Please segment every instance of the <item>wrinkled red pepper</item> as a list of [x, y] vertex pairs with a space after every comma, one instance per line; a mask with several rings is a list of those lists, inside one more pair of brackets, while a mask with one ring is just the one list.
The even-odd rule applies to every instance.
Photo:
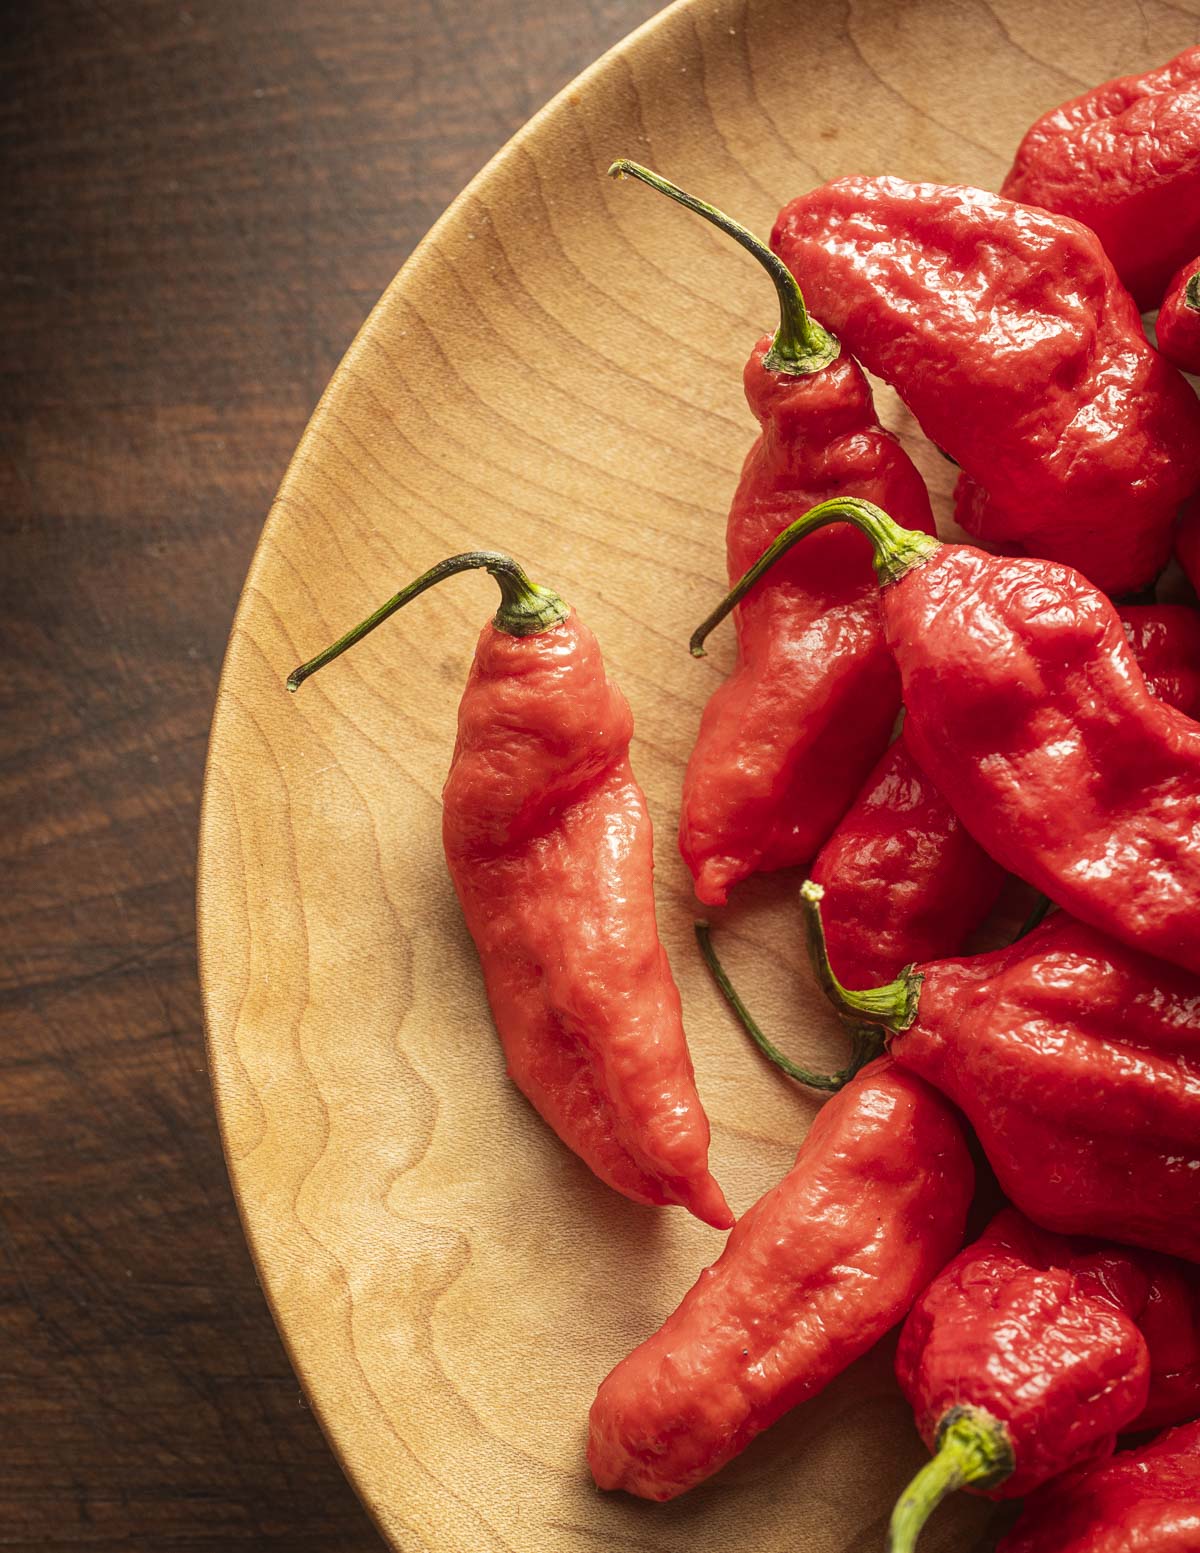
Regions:
[[1007, 874], [973, 839], [941, 793], [913, 759], [903, 732], [880, 760], [861, 792], [814, 862], [811, 876], [825, 891], [828, 955], [839, 977], [852, 986], [867, 986], [889, 979], [909, 963], [955, 953], [995, 906]]
[[1155, 326], [1156, 339], [1160, 352], [1183, 371], [1200, 375], [1200, 258], [1192, 257], [1173, 278], [1162, 300]]
[[1200, 486], [1200, 405], [1179, 373], [1146, 343], [1137, 311], [1093, 233], [1075, 222], [971, 188], [907, 183], [897, 178], [840, 178], [788, 204], [778, 217], [771, 243], [801, 280], [815, 308], [870, 371], [892, 383], [930, 438], [961, 465], [955, 517], [969, 532], [994, 545], [1067, 562], [1113, 595], [1133, 593], [1153, 579], [1169, 557], [1171, 522], [1181, 501]]
[[[902, 732], [880, 761], [812, 865], [811, 877], [823, 887], [829, 956], [837, 976], [851, 986], [864, 986], [893, 977], [907, 964], [957, 954], [996, 904], [1006, 874], [970, 835], [940, 791], [915, 762]], [[1179, 605], [1119, 606], [1117, 611], [1150, 693], [1194, 718], [1200, 716], [1200, 614]]]
[[[723, 904], [732, 886], [752, 873], [809, 863], [890, 738], [899, 705], [899, 682], [883, 638], [867, 546], [860, 535], [844, 530], [826, 535], [802, 569], [783, 566], [737, 615], [738, 664], [709, 700], [684, 777], [679, 843], [701, 902]], [[877, 421], [869, 386], [858, 364], [809, 316], [794, 278], [768, 248], [731, 219], [635, 163], [619, 161], [611, 171], [640, 179], [729, 233], [764, 265], [779, 290], [781, 328], [757, 341], [745, 369], [743, 389], [762, 430], [746, 457], [726, 526], [729, 580], [736, 580], [786, 521], [816, 502], [852, 487], [902, 515], [908, 525], [933, 534], [934, 522], [924, 482], [898, 441]]]
[[1106, 1461], [1056, 1480], [1031, 1497], [1012, 1531], [998, 1545], [997, 1553], [1196, 1553], [1200, 1546], [1200, 1424], [1199, 1420], [1159, 1436], [1151, 1444], [1120, 1453]]
[[288, 680], [291, 690], [424, 590], [456, 572], [484, 566], [501, 586], [502, 606], [481, 634], [459, 711], [457, 740], [443, 795], [443, 837], [449, 869], [482, 965], [489, 1000], [511, 1077], [555, 1132], [607, 1183], [640, 1204], [681, 1204], [709, 1224], [728, 1229], [733, 1217], [707, 1165], [709, 1126], [695, 1089], [678, 994], [656, 927], [651, 830], [645, 799], [628, 763], [632, 721], [627, 701], [605, 672], [596, 638], [556, 594], [533, 584], [510, 558], [491, 552], [469, 552], [437, 565]]
[[821, 887], [808, 880], [801, 889], [814, 967], [830, 1000], [845, 1017], [884, 1028], [895, 1061], [934, 1085], [968, 1116], [1005, 1195], [1036, 1224], [1065, 1233], [1091, 1235], [1200, 1262], [1200, 978], [1130, 949], [1060, 912], [1014, 944], [984, 955], [912, 965], [885, 987], [845, 989], [830, 967], [821, 922]]
[[1096, 233], [1122, 280], [1144, 311], [1156, 306], [1172, 273], [1200, 248], [1200, 47], [1191, 47], [1154, 71], [1107, 81], [1043, 115], [1026, 133], [1000, 192], [1008, 198], [1079, 220]]
[[[1012, 1208], [995, 1216], [982, 1236], [945, 1267], [916, 1303], [902, 1330], [896, 1361], [897, 1378], [914, 1412], [919, 1433], [934, 1455], [900, 1498], [892, 1523], [890, 1553], [910, 1553], [926, 1520], [941, 1499], [962, 1486], [995, 1498], [1021, 1497], [1063, 1472], [1111, 1454], [1118, 1432], [1183, 1421], [1200, 1409], [1200, 1351], [1195, 1326], [1197, 1270], [1164, 1257], [1090, 1241], [1076, 1241], [1040, 1230]], [[1179, 1321], [1175, 1338], [1191, 1366], [1189, 1391], [1173, 1373], [1161, 1388], [1155, 1362], [1173, 1364], [1176, 1356], [1152, 1352], [1141, 1318], [1161, 1330], [1165, 1313]]]
[[989, 555], [967, 545], [944, 545], [922, 533], [904, 531], [870, 503], [845, 498], [824, 503], [788, 527], [692, 637], [692, 651], [700, 653], [704, 638], [783, 553], [814, 529], [838, 521], [853, 521], [873, 538], [886, 637], [900, 667], [906, 710], [905, 739], [916, 761], [945, 796], [969, 831], [995, 860], [1082, 920], [1163, 959], [1200, 972], [1200, 740], [1200, 725], [1149, 694], [1113, 606], [1075, 571], [1050, 562]]
[[719, 1260], [705, 1271], [661, 1329], [617, 1365], [601, 1385], [591, 1411], [588, 1458], [597, 1485], [660, 1501], [674, 1498], [718, 1470], [783, 1413], [814, 1395], [901, 1319], [919, 1292], [960, 1246], [974, 1172], [961, 1128], [950, 1107], [931, 1088], [882, 1058], [870, 1064], [820, 1109], [789, 1173], [739, 1219]]

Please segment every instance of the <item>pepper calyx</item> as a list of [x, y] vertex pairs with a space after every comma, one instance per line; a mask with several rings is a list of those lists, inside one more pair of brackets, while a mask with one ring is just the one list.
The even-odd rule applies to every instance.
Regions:
[[762, 364], [765, 371], [792, 376], [809, 375], [825, 368], [839, 357], [841, 350], [840, 341], [810, 317], [810, 345], [806, 348], [793, 340], [784, 340], [782, 327], [777, 331], [770, 348], [763, 358]]
[[941, 1501], [957, 1489], [970, 1486], [985, 1490], [996, 1487], [1012, 1475], [1016, 1465], [1014, 1449], [1005, 1424], [983, 1408], [966, 1405], [951, 1408], [939, 1422], [935, 1438], [935, 1453], [914, 1477], [898, 1501], [890, 1521], [887, 1553], [911, 1553], [926, 1522]]
[[485, 563], [486, 570], [499, 584], [502, 596], [500, 606], [493, 618], [495, 628], [505, 634], [522, 637], [541, 633], [566, 619], [569, 609], [560, 596], [551, 590], [532, 582], [518, 564], [505, 557]]
[[801, 886], [800, 899], [804, 914], [809, 958], [820, 986], [836, 1009], [853, 1022], [882, 1026], [893, 1034], [908, 1029], [918, 1016], [920, 989], [925, 976], [912, 965], [905, 967], [894, 981], [875, 988], [860, 990], [846, 989], [837, 977], [829, 958], [821, 907], [824, 891], [821, 885], [810, 879]]
[[1184, 289], [1183, 298], [1184, 306], [1190, 310], [1200, 312], [1200, 270], [1196, 270], [1189, 278]]

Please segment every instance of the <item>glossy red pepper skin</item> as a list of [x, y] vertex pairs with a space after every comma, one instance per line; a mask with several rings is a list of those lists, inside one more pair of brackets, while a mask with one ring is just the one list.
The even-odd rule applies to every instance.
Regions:
[[707, 1269], [660, 1330], [622, 1361], [602, 1383], [591, 1411], [588, 1459], [597, 1484], [655, 1500], [671, 1499], [711, 1475], [786, 1411], [814, 1395], [901, 1319], [918, 1293], [960, 1245], [974, 1174], [960, 1124], [940, 1096], [884, 1058], [871, 1063], [821, 1108], [790, 1172], [739, 1219], [718, 1262]]
[[1144, 311], [1156, 306], [1172, 273], [1200, 248], [1200, 47], [1190, 48], [1155, 70], [1108, 81], [1046, 113], [1027, 132], [1001, 189], [1005, 197], [1079, 220], [1096, 233], [1123, 282]]
[[900, 668], [906, 707], [905, 737], [916, 761], [950, 801], [965, 826], [995, 860], [1091, 925], [1181, 966], [1200, 972], [1200, 806], [1200, 725], [1150, 695], [1113, 606], [1075, 571], [1052, 563], [986, 555], [971, 546], [942, 546], [882, 591], [886, 635]]
[[460, 707], [457, 742], [443, 796], [443, 836], [450, 872], [481, 961], [490, 1003], [512, 1078], [556, 1133], [605, 1181], [638, 1203], [682, 1205], [718, 1229], [733, 1223], [723, 1194], [707, 1167], [709, 1126], [697, 1094], [682, 1024], [680, 1001], [656, 927], [650, 818], [628, 760], [633, 721], [625, 698], [607, 677], [595, 637], [574, 612], [550, 629], [519, 637], [485, 625]]
[[[957, 954], [995, 905], [1007, 874], [971, 836], [937, 787], [915, 762], [902, 732], [882, 757], [812, 865], [811, 877], [824, 888], [828, 952], [836, 975], [850, 986], [866, 986], [891, 979], [907, 964]], [[1184, 606], [1156, 605], [1118, 607], [1127, 639], [1152, 694], [1194, 718], [1200, 716], [1200, 615]]]
[[[1156, 340], [1161, 353], [1183, 371], [1200, 375], [1200, 257], [1192, 257], [1173, 277], [1162, 299], [1155, 326]], [[1200, 114], [1200, 91], [1197, 92], [1197, 113]]]
[[955, 515], [968, 531], [989, 543], [1067, 562], [1111, 594], [1131, 593], [1152, 580], [1169, 556], [1171, 524], [1180, 502], [1200, 485], [1200, 405], [1179, 373], [1146, 343], [1137, 311], [1094, 235], [1078, 223], [968, 188], [853, 176], [837, 180], [791, 202], [778, 217], [771, 243], [804, 285], [814, 308], [867, 368], [893, 385], [926, 431], [963, 469]]
[[[984, 1409], [1006, 1432], [1015, 1463], [1011, 1475], [986, 1493], [999, 1499], [1022, 1496], [1060, 1473], [1111, 1453], [1119, 1432], [1184, 1421], [1200, 1409], [1200, 1388], [1193, 1372], [1189, 1391], [1178, 1378], [1185, 1370], [1157, 1370], [1142, 1319], [1153, 1327], [1161, 1365], [1172, 1366], [1185, 1357], [1196, 1363], [1195, 1270], [1168, 1258], [1096, 1242], [1074, 1240], [1039, 1229], [1017, 1211], [1007, 1208], [931, 1282], [907, 1319], [897, 1348], [896, 1373], [925, 1443], [933, 1451], [941, 1423], [957, 1408]], [[1178, 1321], [1179, 1354], [1166, 1352], [1171, 1320]]]
[[[737, 614], [738, 661], [708, 702], [684, 779], [679, 846], [704, 904], [723, 905], [732, 886], [752, 873], [809, 863], [890, 738], [899, 704], [899, 682], [883, 637], [867, 541], [846, 528], [821, 534], [801, 565], [782, 564]], [[727, 524], [727, 561], [731, 580], [741, 575], [781, 527], [813, 503], [848, 489], [867, 494], [912, 527], [935, 532], [925, 483], [895, 438], [878, 424], [867, 380], [856, 362], [844, 353], [828, 367], [801, 377], [770, 370], [763, 364], [772, 336], [757, 343], [744, 373], [745, 397], [763, 429], [746, 458]]]
[[1013, 1530], [999, 1542], [997, 1553], [1196, 1553], [1200, 1546], [1200, 1424], [1199, 1420], [1161, 1435], [1150, 1444], [1117, 1454], [1106, 1461], [1054, 1481], [1030, 1498]]
[[826, 935], [830, 959], [839, 978], [854, 988], [890, 981], [905, 965], [956, 953], [994, 907], [1007, 874], [970, 835], [940, 791], [915, 762], [902, 732], [877, 764], [854, 803], [815, 860], [810, 876], [825, 889]]
[[1092, 1235], [1200, 1262], [1200, 979], [1121, 944], [1059, 912], [1025, 938], [992, 954], [920, 964], [916, 1018], [892, 1037], [890, 1049], [897, 1063], [938, 1087], [970, 1119], [1006, 1196], [1036, 1224], [1065, 1233]]
[[844, 496], [815, 507], [787, 527], [691, 636], [691, 651], [701, 656], [707, 635], [797, 544], [832, 524], [850, 522], [872, 538], [886, 636], [902, 676], [908, 750], [993, 858], [1088, 924], [1195, 973], [1200, 971], [1200, 846], [1200, 724], [1151, 695], [1112, 604], [1076, 571], [1055, 563], [994, 555], [899, 528], [881, 508]]

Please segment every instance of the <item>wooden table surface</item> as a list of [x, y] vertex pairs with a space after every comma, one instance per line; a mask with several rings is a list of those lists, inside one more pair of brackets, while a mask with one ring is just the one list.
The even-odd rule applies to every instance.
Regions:
[[381, 1548], [306, 1408], [255, 1280], [226, 1178], [206, 1076], [193, 921], [194, 858], [202, 766], [222, 652], [247, 564], [273, 492], [320, 391], [368, 310], [420, 236], [487, 157], [563, 83], [656, 8], [652, 0], [44, 0], [7, 8], [1, 109], [8, 216], [0, 240], [2, 627], [5, 648], [0, 707], [0, 1550], [55, 1547], [196, 1553], [274, 1547], [310, 1553]]

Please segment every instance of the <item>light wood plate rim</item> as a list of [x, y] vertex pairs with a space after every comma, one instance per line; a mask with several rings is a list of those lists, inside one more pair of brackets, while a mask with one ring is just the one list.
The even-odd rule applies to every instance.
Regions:
[[[210, 785], [218, 744], [221, 707], [231, 678], [236, 674], [238, 633], [264, 567], [269, 533], [277, 508], [286, 501], [300, 478], [311, 447], [317, 442], [331, 404], [336, 401], [368, 341], [404, 291], [430, 262], [443, 234], [457, 225], [472, 200], [487, 191], [523, 147], [575, 97], [650, 37], [672, 25], [676, 16], [714, 0], [670, 0], [669, 4], [612, 46], [572, 79], [506, 141], [451, 202], [411, 252], [368, 315], [327, 383], [286, 469], [252, 555], [235, 614], [219, 680], [202, 783], [197, 855], [197, 961], [202, 994], [206, 1053], [223, 1153], [239, 1217], [261, 1288], [286, 1353], [332, 1453], [385, 1542], [397, 1548], [376, 1495], [360, 1481], [322, 1397], [308, 1386], [303, 1356], [278, 1305], [256, 1222], [246, 1205], [239, 1168], [229, 1138], [207, 988], [218, 973], [208, 957], [206, 931], [210, 894], [218, 891], [205, 866], [211, 799]], [[732, 14], [735, 0], [715, 0]]]

